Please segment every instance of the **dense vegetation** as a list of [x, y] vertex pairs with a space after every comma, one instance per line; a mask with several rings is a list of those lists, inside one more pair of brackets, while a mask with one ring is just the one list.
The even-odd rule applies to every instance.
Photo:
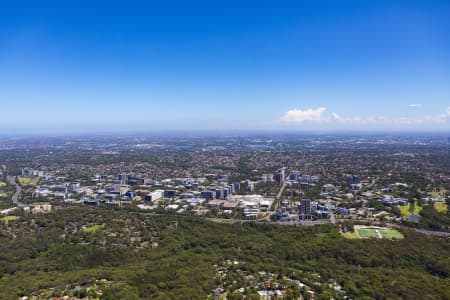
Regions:
[[[75, 285], [102, 279], [117, 283], [106, 288], [102, 297], [106, 299], [205, 299], [217, 285], [214, 266], [228, 259], [244, 262], [246, 270], [257, 272], [261, 270], [287, 275], [297, 272], [317, 272], [326, 280], [333, 278], [343, 286], [349, 296], [354, 299], [450, 299], [450, 293], [450, 243], [448, 239], [432, 237], [410, 231], [404, 231], [405, 239], [399, 241], [379, 240], [349, 240], [342, 238], [336, 228], [330, 225], [310, 227], [277, 226], [259, 223], [231, 224], [212, 223], [200, 218], [190, 217], [178, 218], [178, 228], [169, 226], [176, 216], [150, 216], [121, 211], [81, 208], [68, 208], [50, 214], [42, 215], [21, 215], [19, 220], [0, 225], [0, 299], [12, 299], [51, 287], [64, 290], [67, 284]], [[136, 241], [132, 240], [133, 231], [139, 231], [140, 242], [157, 233], [159, 246], [154, 249], [137, 247]], [[324, 289], [318, 288], [315, 299], [329, 299], [331, 295]], [[73, 228], [92, 228], [96, 226], [96, 230], [73, 230]]]
[[7, 181], [6, 176], [0, 176], [0, 209], [10, 208], [13, 205], [11, 196], [14, 192], [15, 191], [13, 187], [7, 183]]

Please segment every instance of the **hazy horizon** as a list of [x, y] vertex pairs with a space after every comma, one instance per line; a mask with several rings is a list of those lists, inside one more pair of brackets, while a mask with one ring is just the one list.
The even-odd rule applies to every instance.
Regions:
[[354, 130], [348, 129], [326, 130], [306, 130], [272, 129], [251, 130], [239, 129], [189, 129], [151, 130], [115, 130], [93, 131], [71, 130], [61, 130], [57, 131], [39, 129], [35, 131], [28, 130], [24, 131], [0, 131], [0, 138], [15, 137], [72, 137], [109, 136], [119, 135], [124, 136], [145, 136], [149, 137], [156, 136], [183, 136], [187, 135], [198, 136], [278, 136], [286, 135], [307, 136], [321, 136], [325, 135], [336, 136], [391, 136], [441, 136], [445, 137], [450, 136], [450, 129], [422, 130], [380, 130]]

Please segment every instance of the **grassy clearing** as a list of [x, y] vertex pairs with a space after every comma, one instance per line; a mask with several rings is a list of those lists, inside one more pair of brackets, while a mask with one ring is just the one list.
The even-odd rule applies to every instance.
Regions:
[[404, 238], [402, 234], [396, 230], [391, 228], [387, 228], [386, 230], [380, 230], [380, 234], [384, 237], [382, 238], [391, 239], [402, 239]]
[[439, 202], [435, 202], [434, 205], [434, 209], [439, 212], [446, 212], [448, 209], [448, 207], [446, 203]]
[[10, 221], [18, 220], [20, 218], [17, 216], [7, 216], [0, 218], [0, 220], [3, 224], [3, 222], [6, 224], [8, 224], [9, 220]]
[[27, 177], [18, 176], [17, 179], [18, 183], [22, 186], [28, 186], [30, 184], [31, 180], [31, 178]]
[[83, 232], [88, 233], [93, 233], [105, 227], [104, 223], [103, 225], [95, 225], [88, 227], [83, 230]]
[[354, 232], [345, 232], [347, 233], [342, 233], [342, 236], [347, 239], [357, 239], [359, 238], [357, 234]]
[[18, 183], [23, 187], [28, 186], [35, 186], [39, 183], [40, 179], [39, 177], [26, 177], [18, 176], [17, 179]]
[[413, 213], [411, 213], [410, 208], [411, 205], [409, 204], [405, 206], [398, 206], [403, 218], [408, 220], [411, 215], [419, 215], [419, 214], [422, 209], [417, 203], [417, 200], [414, 205], [414, 209]]

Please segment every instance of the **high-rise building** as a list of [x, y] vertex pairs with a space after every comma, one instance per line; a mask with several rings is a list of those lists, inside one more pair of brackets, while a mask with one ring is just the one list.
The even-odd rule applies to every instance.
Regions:
[[295, 170], [291, 171], [291, 172], [289, 176], [290, 180], [296, 180], [294, 181], [298, 180], [298, 179], [300, 175], [300, 171]]
[[232, 185], [232, 192], [235, 193], [239, 193], [240, 191], [240, 183], [238, 182], [234, 182]]
[[228, 200], [229, 198], [230, 193], [230, 189], [231, 188], [227, 187], [223, 189], [223, 198], [224, 200]]
[[128, 179], [128, 175], [126, 173], [122, 173], [124, 174], [120, 174], [118, 177], [119, 182], [120, 180], [120, 184], [124, 185], [126, 184]]
[[347, 185], [351, 186], [350, 185], [359, 183], [359, 177], [355, 175], [350, 175], [348, 176], [347, 177]]
[[300, 205], [300, 214], [299, 216], [301, 220], [311, 219], [312, 217], [312, 213], [311, 200], [307, 199], [302, 199]]
[[223, 199], [223, 190], [224, 192], [223, 188], [216, 188], [215, 191], [215, 198], [218, 199]]
[[280, 184], [285, 181], [285, 179], [284, 172], [280, 172], [275, 175], [275, 180], [278, 181], [276, 182]]

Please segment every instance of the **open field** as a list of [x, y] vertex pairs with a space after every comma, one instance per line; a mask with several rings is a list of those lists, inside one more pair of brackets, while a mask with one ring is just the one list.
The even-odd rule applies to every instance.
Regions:
[[439, 202], [435, 202], [434, 205], [435, 210], [439, 212], [445, 212], [449, 209], [448, 208], [446, 203]]
[[28, 186], [30, 184], [31, 180], [32, 179], [28, 177], [24, 177], [18, 176], [17, 179], [18, 183], [22, 186]]
[[40, 178], [38, 177], [26, 177], [18, 176], [17, 179], [18, 183], [23, 187], [32, 185], [33, 186], [37, 185], [39, 182]]
[[403, 235], [401, 233], [394, 229], [390, 228], [386, 228], [386, 230], [380, 230], [380, 232], [383, 237], [383, 238], [392, 239], [402, 239], [403, 237]]
[[399, 209], [401, 213], [403, 218], [408, 220], [411, 215], [419, 215], [419, 214], [422, 209], [417, 203], [417, 201], [416, 201], [414, 206], [414, 210], [412, 214], [410, 211], [410, 204], [409, 204], [405, 206], [398, 206]]
[[380, 227], [374, 227], [360, 226], [356, 225], [354, 228], [354, 232], [356, 236], [356, 238], [362, 238], [362, 239], [366, 238], [393, 239], [403, 239], [403, 235], [399, 232], [396, 230], [392, 228]]

